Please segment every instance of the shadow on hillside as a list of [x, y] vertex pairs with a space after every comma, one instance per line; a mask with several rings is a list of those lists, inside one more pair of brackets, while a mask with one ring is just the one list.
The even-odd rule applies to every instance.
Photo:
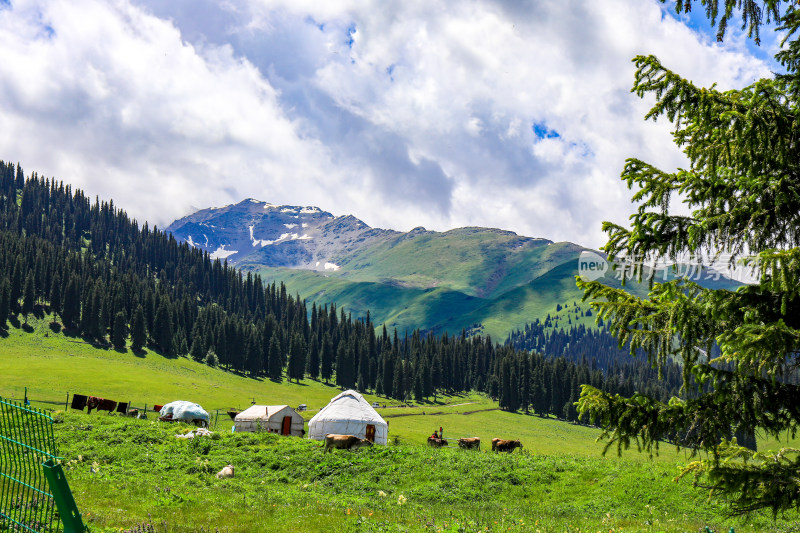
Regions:
[[4, 329], [0, 328], [0, 338], [6, 338], [10, 335], [8, 331]]
[[143, 349], [135, 350], [131, 349], [132, 353], [137, 357], [141, 358], [145, 358], [148, 353], [147, 350]]
[[16, 315], [11, 315], [13, 316], [9, 317], [8, 321], [11, 325], [13, 327], [17, 329], [20, 329], [21, 325], [21, 323], [18, 316]]
[[49, 324], [49, 328], [53, 333], [57, 334], [61, 332], [62, 331], [62, 327], [60, 323], [56, 322], [52, 322]]
[[127, 349], [123, 347], [124, 348], [114, 348], [114, 351], [120, 354], [127, 354], [128, 352], [128, 350]]
[[79, 336], [79, 332], [77, 328], [70, 328], [64, 327], [62, 330], [65, 337], [74, 338], [80, 337]]
[[170, 354], [164, 353], [156, 349], [158, 348], [152, 345], [153, 344], [148, 344], [148, 349], [149, 347], [152, 352], [159, 354], [162, 358], [163, 357], [167, 359], [175, 360], [180, 358], [180, 355], [176, 354]]
[[220, 369], [240, 377], [247, 379], [251, 379], [257, 381], [264, 381], [266, 378], [263, 376], [258, 375], [254, 376], [247, 372], [231, 368], [229, 369], [224, 369], [221, 367], [217, 367]]
[[46, 315], [46, 307], [42, 305], [35, 305], [31, 315], [40, 320], [44, 319]]
[[25, 323], [21, 325], [21, 328], [24, 332], [29, 333], [33, 333], [34, 331], [34, 329], [32, 325]]

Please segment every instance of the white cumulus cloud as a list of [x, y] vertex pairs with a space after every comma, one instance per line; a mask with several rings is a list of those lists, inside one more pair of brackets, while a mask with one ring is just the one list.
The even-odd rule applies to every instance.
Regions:
[[495, 1], [398, 2], [307, 1], [113, 0], [15, 0], [0, 9], [0, 156], [110, 199], [138, 218], [165, 225], [194, 207], [227, 204], [250, 196], [276, 204], [316, 205], [338, 214], [352, 213], [372, 225], [407, 230], [420, 225], [441, 230], [464, 225], [495, 226], [527, 235], [600, 246], [602, 220], [626, 221], [630, 195], [619, 178], [625, 157], [637, 156], [669, 169], [685, 163], [671, 141], [668, 124], [642, 122], [649, 104], [629, 92], [633, 74], [632, 56], [654, 53], [667, 65], [698, 84], [737, 88], [769, 73], [766, 63], [752, 55], [736, 32], [722, 46], [665, 13], [659, 2], [635, 0], [540, 2]]

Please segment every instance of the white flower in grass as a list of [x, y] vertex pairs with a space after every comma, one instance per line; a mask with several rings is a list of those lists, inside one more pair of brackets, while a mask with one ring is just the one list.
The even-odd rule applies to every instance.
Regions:
[[398, 505], [403, 505], [407, 500], [407, 499], [404, 495], [400, 494], [398, 498]]
[[382, 497], [386, 497], [387, 495], [387, 493], [382, 490], [379, 490], [378, 493], [379, 496]]

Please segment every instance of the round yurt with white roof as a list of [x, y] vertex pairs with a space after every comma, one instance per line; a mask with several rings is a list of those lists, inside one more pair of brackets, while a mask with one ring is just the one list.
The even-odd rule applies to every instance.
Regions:
[[375, 444], [386, 445], [388, 438], [388, 424], [363, 397], [360, 393], [353, 390], [346, 390], [335, 397], [308, 422], [309, 438], [315, 440], [323, 440], [327, 434], [334, 434], [353, 435], [360, 438], [369, 440]]

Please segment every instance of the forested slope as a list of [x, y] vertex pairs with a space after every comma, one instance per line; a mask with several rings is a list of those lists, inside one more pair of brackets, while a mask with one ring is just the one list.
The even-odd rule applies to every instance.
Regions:
[[52, 313], [67, 334], [78, 336], [101, 347], [138, 350], [151, 349], [170, 356], [186, 356], [247, 375], [292, 380], [307, 376], [399, 399], [412, 398], [421, 401], [439, 392], [484, 391], [499, 399], [505, 410], [525, 409], [575, 420], [573, 405], [580, 383], [588, 382], [613, 392], [646, 387], [635, 364], [619, 367], [612, 379], [582, 363], [552, 358], [495, 344], [489, 336], [405, 333], [374, 327], [368, 312], [364, 319], [354, 319], [333, 304], [320, 307], [291, 296], [283, 285], [265, 285], [257, 274], [245, 274], [146, 223], [140, 226], [111, 201], [89, 200], [82, 191], [33, 174], [26, 179], [21, 168], [4, 162], [0, 166], [0, 331], [23, 323], [36, 308]]

